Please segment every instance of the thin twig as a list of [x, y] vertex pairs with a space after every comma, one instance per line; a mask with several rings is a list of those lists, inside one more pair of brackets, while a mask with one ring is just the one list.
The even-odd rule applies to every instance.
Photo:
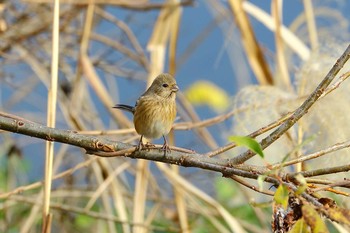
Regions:
[[303, 156], [301, 156], [298, 158], [285, 162], [275, 164], [271, 166], [271, 169], [273, 169], [288, 166], [294, 164], [303, 162], [320, 157], [321, 156], [346, 148], [350, 147], [350, 141], [345, 141], [347, 142], [339, 143], [338, 143], [328, 148], [311, 154]]
[[347, 72], [341, 75], [335, 83], [328, 87], [320, 97], [320, 99], [324, 97], [336, 89], [340, 87], [339, 86], [350, 76], [350, 71], [347, 71]]
[[300, 172], [290, 173], [287, 175], [287, 179], [288, 181], [290, 177], [294, 177], [295, 175], [300, 174], [305, 177], [310, 177], [324, 175], [333, 174], [343, 172], [348, 172], [350, 169], [350, 165], [341, 165], [343, 166], [338, 166], [334, 167], [324, 168]]
[[259, 188], [244, 180], [239, 178], [240, 177], [234, 176], [230, 176], [232, 177], [228, 177], [230, 178], [241, 184], [246, 187], [253, 190], [254, 191], [264, 194], [271, 196], [275, 195], [273, 194], [275, 193], [271, 191], [267, 191], [261, 190]]
[[322, 187], [310, 190], [313, 192], [316, 192], [323, 191], [329, 188], [336, 187], [346, 187], [350, 188], [350, 180], [346, 180], [344, 181], [336, 182]]
[[[150, 230], [159, 231], [174, 232], [178, 232], [178, 229], [176, 229], [170, 226], [164, 227], [155, 226], [151, 225], [147, 225], [139, 223], [135, 223], [127, 221], [123, 221], [118, 217], [114, 215], [110, 215], [94, 211], [88, 211], [83, 208], [76, 207], [71, 205], [60, 203], [51, 202], [50, 205], [51, 208], [61, 211], [75, 213], [85, 215], [91, 217], [95, 219], [99, 219], [108, 221], [109, 220], [119, 223], [124, 223], [129, 224], [133, 226], [138, 225], [138, 226], [142, 226]], [[18, 201], [31, 204], [34, 205], [42, 205], [42, 203], [38, 202], [34, 198], [30, 198], [22, 196], [13, 196], [9, 199], [13, 201]]]
[[[114, 5], [125, 9], [137, 11], [144, 11], [159, 10], [165, 7], [172, 6], [193, 6], [194, 4], [194, 0], [183, 0], [178, 2], [162, 3], [144, 3], [145, 1], [126, 1], [104, 0], [94, 0], [94, 4], [109, 5]], [[86, 5], [90, 3], [90, 0], [60, 0], [61, 3], [68, 3], [74, 5]], [[51, 1], [49, 0], [25, 0], [25, 2], [38, 3], [51, 3]]]
[[[21, 193], [28, 190], [32, 190], [33, 189], [38, 188], [43, 185], [43, 181], [39, 181], [28, 185], [18, 187], [15, 189], [9, 192], [0, 194], [0, 199], [5, 199], [13, 195]], [[84, 167], [86, 167], [90, 165], [91, 163], [97, 159], [97, 157], [92, 157], [90, 159], [78, 164], [72, 168], [66, 170], [58, 174], [53, 176], [52, 180], [54, 180], [62, 178], [66, 176], [72, 175], [74, 172]]]
[[[280, 125], [290, 117], [293, 113], [289, 113], [287, 114], [276, 121], [271, 123], [268, 125], [263, 127], [248, 135], [249, 137], [254, 138]], [[205, 154], [206, 156], [211, 157], [221, 154], [237, 146], [236, 145], [235, 143], [230, 143], [226, 145], [219, 148], [215, 150]]]

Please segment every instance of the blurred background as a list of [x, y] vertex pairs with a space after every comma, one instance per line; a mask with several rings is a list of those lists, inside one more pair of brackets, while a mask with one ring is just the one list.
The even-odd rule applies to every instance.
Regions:
[[[206, 153], [228, 143], [230, 135], [246, 135], [274, 121], [298, 107], [315, 88], [345, 49], [349, 41], [349, 18], [350, 2], [345, 0], [264, 1], [174, 0], [155, 1], [139, 0], [130, 1], [116, 0], [61, 0], [60, 13], [59, 63], [57, 128], [74, 130], [82, 133], [135, 144], [139, 138], [133, 130], [131, 115], [111, 108], [116, 103], [133, 105], [156, 75], [162, 72], [169, 72], [175, 76], [181, 91], [178, 96], [178, 116], [169, 138], [175, 146], [192, 149], [199, 153]], [[54, 172], [62, 175], [54, 180], [52, 190], [53, 232], [187, 232], [271, 232], [271, 207], [268, 201], [273, 197], [252, 192], [232, 181], [212, 172], [191, 168], [181, 168], [150, 162], [143, 162], [122, 158], [94, 158], [78, 148], [55, 143]], [[48, 89], [50, 85], [52, 46], [52, 5], [50, 0], [2, 0], [0, 5], [0, 110], [46, 125]], [[0, 131], [0, 232], [39, 232], [41, 222], [41, 209], [42, 181], [44, 176], [45, 142], [38, 139]], [[349, 101], [348, 85], [345, 81], [341, 87], [318, 103], [302, 120], [277, 142], [265, 150], [265, 162], [280, 162], [288, 153], [297, 156], [321, 150], [350, 138], [347, 108]], [[347, 151], [340, 151], [335, 155], [322, 157], [304, 164], [304, 169], [345, 164], [349, 161]], [[243, 148], [237, 148], [217, 157], [229, 158], [247, 150]], [[247, 163], [262, 165], [262, 158], [254, 158]], [[202, 127], [196, 127], [196, 123], [213, 118]], [[349, 206], [349, 199], [338, 198], [342, 205]], [[342, 180], [347, 175], [339, 175], [327, 178]], [[296, 167], [287, 167], [287, 171], [297, 171]]]

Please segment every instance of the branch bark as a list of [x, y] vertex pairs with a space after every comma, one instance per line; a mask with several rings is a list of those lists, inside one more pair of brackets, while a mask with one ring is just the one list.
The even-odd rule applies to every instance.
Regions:
[[[103, 157], [116, 157], [123, 156], [138, 159], [143, 159], [179, 165], [186, 167], [195, 167], [222, 173], [225, 176], [235, 175], [253, 179], [257, 179], [259, 175], [267, 173], [269, 169], [261, 166], [241, 165], [227, 166], [227, 160], [223, 159], [211, 158], [205, 155], [195, 153], [182, 148], [170, 147], [172, 151], [165, 156], [163, 151], [159, 150], [160, 146], [150, 147], [145, 150], [138, 151], [134, 145], [124, 143], [117, 141], [108, 140], [106, 138], [80, 134], [74, 131], [51, 128], [7, 113], [0, 112], [0, 129], [16, 133], [34, 137], [50, 141], [54, 141], [71, 145], [83, 148], [90, 154]], [[277, 180], [267, 176], [266, 181], [273, 183], [277, 183]]]

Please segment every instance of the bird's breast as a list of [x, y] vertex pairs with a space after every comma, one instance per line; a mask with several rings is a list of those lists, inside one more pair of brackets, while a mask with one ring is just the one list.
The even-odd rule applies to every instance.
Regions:
[[147, 138], [151, 139], [155, 139], [168, 134], [171, 128], [176, 116], [176, 105], [174, 100], [170, 99], [161, 100], [149, 98], [142, 98], [138, 103], [135, 109], [134, 118], [134, 122], [135, 128], [138, 134], [143, 135]]

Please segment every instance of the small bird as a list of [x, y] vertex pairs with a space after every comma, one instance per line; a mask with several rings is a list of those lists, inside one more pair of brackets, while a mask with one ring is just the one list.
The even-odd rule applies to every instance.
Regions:
[[149, 139], [156, 139], [163, 136], [164, 142], [162, 149], [166, 152], [169, 148], [165, 135], [169, 133], [176, 116], [176, 93], [179, 89], [173, 76], [166, 73], [164, 73], [157, 76], [149, 88], [138, 99], [134, 107], [128, 105], [118, 104], [113, 107], [131, 112], [134, 116], [133, 120], [136, 132], [141, 136], [138, 146], [139, 151], [143, 146], [142, 138], [145, 137]]

